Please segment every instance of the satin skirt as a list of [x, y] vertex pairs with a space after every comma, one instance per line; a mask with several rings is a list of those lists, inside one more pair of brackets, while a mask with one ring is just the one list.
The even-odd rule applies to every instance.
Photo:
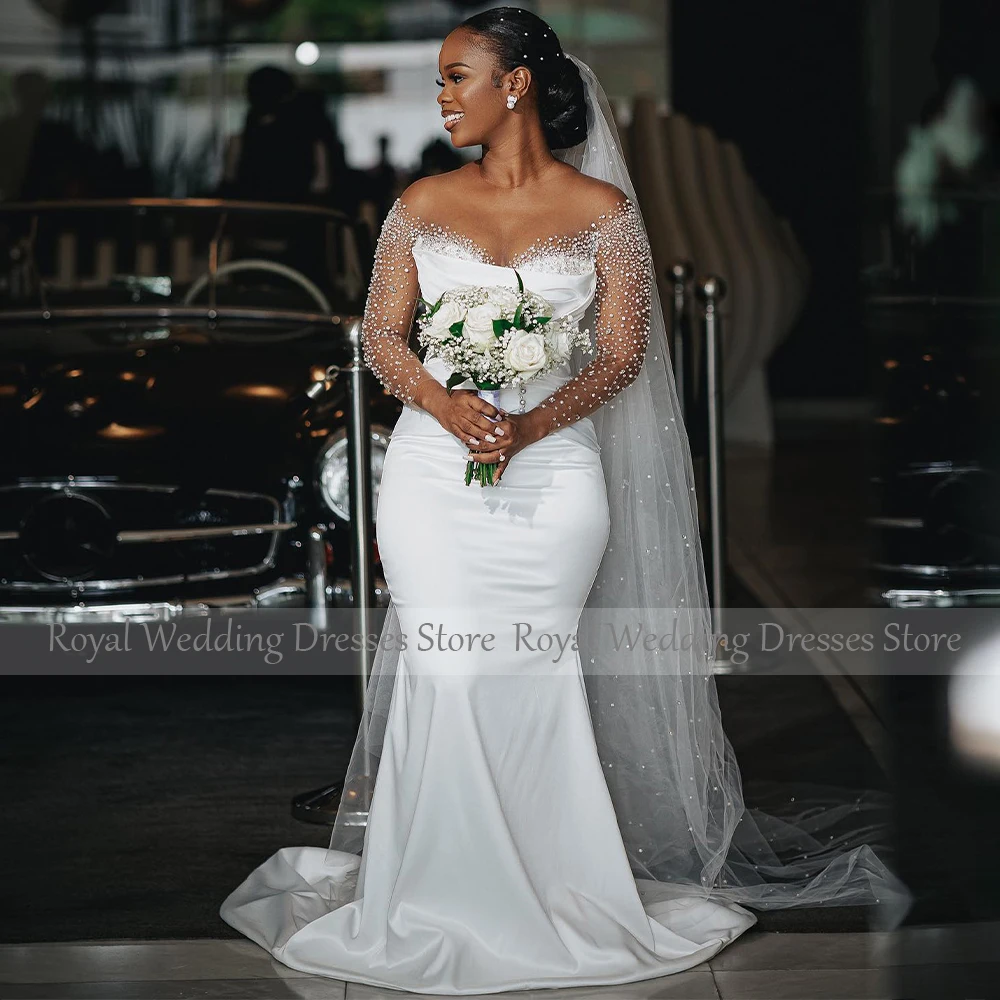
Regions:
[[[303, 847], [280, 850], [247, 878], [222, 905], [221, 917], [287, 965], [303, 972], [415, 992], [448, 995], [553, 987], [619, 984], [681, 972], [710, 958], [756, 922], [752, 913], [736, 904], [714, 902], [632, 874], [597, 750], [579, 654], [570, 642], [542, 642], [545, 629], [573, 632], [599, 568], [609, 535], [607, 494], [599, 451], [579, 436], [555, 433], [515, 455], [497, 487], [464, 484], [466, 447], [415, 410], [401, 417], [386, 453], [375, 526], [385, 576], [407, 642], [398, 661], [385, 737], [361, 855]], [[493, 643], [443, 644], [438, 635], [494, 635]]]

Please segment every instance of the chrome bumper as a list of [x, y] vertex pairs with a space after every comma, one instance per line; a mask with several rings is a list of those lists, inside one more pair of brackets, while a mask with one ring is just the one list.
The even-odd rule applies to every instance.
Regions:
[[[305, 576], [286, 577], [248, 593], [206, 598], [179, 599], [172, 601], [147, 601], [95, 604], [49, 605], [0, 605], [0, 623], [79, 623], [169, 620], [176, 617], [205, 615], [217, 609], [249, 610], [273, 608], [305, 608], [316, 607], [309, 598], [316, 594], [315, 583]], [[350, 579], [338, 578], [325, 584], [326, 608], [350, 608], [353, 603], [352, 585]], [[390, 599], [384, 579], [378, 578], [376, 582], [376, 600], [379, 607], [386, 607]]]

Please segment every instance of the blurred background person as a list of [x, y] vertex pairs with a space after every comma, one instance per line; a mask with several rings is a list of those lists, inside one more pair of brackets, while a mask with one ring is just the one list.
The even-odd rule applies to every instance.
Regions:
[[40, 71], [28, 70], [16, 75], [11, 83], [15, 111], [0, 122], [0, 197], [6, 200], [34, 200], [81, 197], [87, 190], [85, 146], [71, 125], [44, 117], [52, 90], [50, 79]]
[[375, 165], [368, 171], [369, 179], [369, 196], [375, 204], [379, 223], [385, 218], [399, 190], [398, 184], [399, 172], [391, 160], [389, 152], [391, 137], [385, 133], [378, 137], [379, 158]]
[[441, 139], [435, 139], [423, 147], [420, 154], [419, 164], [409, 180], [415, 180], [421, 177], [448, 172], [460, 166], [464, 161], [451, 144]]
[[247, 77], [246, 90], [249, 105], [243, 130], [231, 138], [226, 149], [224, 177], [219, 192], [220, 196], [243, 200], [293, 203], [311, 201], [316, 192], [329, 187], [329, 169], [327, 147], [314, 126], [316, 122], [315, 108], [309, 100], [303, 101], [294, 78], [287, 71], [274, 66], [262, 66]]

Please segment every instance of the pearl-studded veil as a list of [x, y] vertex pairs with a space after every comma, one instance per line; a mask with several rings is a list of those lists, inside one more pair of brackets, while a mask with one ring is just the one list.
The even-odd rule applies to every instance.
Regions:
[[[882, 903], [880, 925], [897, 923], [907, 906], [908, 893], [865, 841], [870, 831], [845, 821], [845, 805], [814, 801], [769, 813], [745, 807], [740, 772], [722, 724], [713, 669], [715, 644], [700, 540], [691, 456], [673, 379], [665, 321], [654, 276], [650, 270], [649, 345], [638, 377], [591, 415], [601, 448], [611, 524], [608, 545], [579, 625], [578, 643], [597, 746], [634, 876], [759, 908]], [[374, 661], [360, 727], [330, 843], [331, 849], [360, 854], [365, 836], [357, 811], [377, 772], [396, 672], [401, 626], [391, 603]], [[553, 153], [583, 173], [617, 185], [639, 210], [607, 96], [590, 67], [567, 52], [580, 71], [586, 92], [588, 135], [583, 143]], [[624, 649], [609, 638], [640, 627], [674, 641]], [[595, 330], [593, 303], [581, 325]], [[575, 355], [573, 373], [581, 372], [586, 358]]]

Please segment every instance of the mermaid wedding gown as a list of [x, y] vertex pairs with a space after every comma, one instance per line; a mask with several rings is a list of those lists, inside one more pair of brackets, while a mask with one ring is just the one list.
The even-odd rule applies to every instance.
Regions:
[[[380, 486], [376, 530], [384, 573], [407, 646], [399, 655], [381, 756], [361, 854], [307, 847], [283, 848], [255, 870], [222, 904], [221, 917], [285, 964], [303, 972], [422, 993], [469, 994], [544, 987], [619, 984], [676, 973], [708, 960], [756, 922], [750, 910], [633, 875], [597, 750], [579, 653], [515, 647], [510, 627], [528, 609], [535, 632], [572, 633], [593, 584], [610, 534], [607, 489], [591, 414], [638, 374], [648, 337], [648, 244], [628, 198], [583, 231], [538, 240], [503, 266], [468, 238], [422, 219], [397, 200], [381, 231], [363, 327], [366, 358], [382, 384], [407, 404], [392, 433]], [[575, 377], [566, 365], [527, 384], [523, 405], [551, 410], [553, 433], [514, 455], [496, 488], [464, 485], [467, 447], [411, 402], [423, 379], [448, 380], [449, 368], [437, 359], [422, 365], [406, 344], [418, 293], [432, 302], [447, 288], [465, 284], [517, 286], [515, 266], [528, 288], [550, 299], [557, 315], [580, 319], [594, 299], [598, 349], [592, 362]], [[453, 652], [419, 640], [428, 623], [449, 633], [493, 633], [496, 644]], [[500, 406], [513, 413], [522, 407], [517, 390], [502, 390]]]

